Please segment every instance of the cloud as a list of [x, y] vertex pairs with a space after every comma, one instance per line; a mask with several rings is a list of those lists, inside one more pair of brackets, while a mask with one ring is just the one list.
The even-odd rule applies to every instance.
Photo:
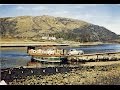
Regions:
[[105, 27], [113, 32], [115, 32], [115, 33], [120, 35], [120, 29], [119, 31], [120, 26], [119, 23], [110, 23], [112, 24], [107, 23], [103, 25], [105, 26], [103, 27]]
[[60, 16], [62, 15], [62, 16], [70, 14], [70, 12], [68, 11], [63, 11], [65, 10], [61, 11], [53, 12], [52, 15], [58, 16], [56, 15]]
[[[109, 29], [118, 33], [120, 33], [119, 29], [120, 27], [119, 23], [120, 23], [119, 19], [120, 21], [119, 14], [120, 16], [119, 8], [120, 4], [114, 4], [116, 5], [110, 4], [107, 5], [103, 4], [35, 4], [37, 5], [32, 4], [26, 5], [25, 4], [19, 5], [21, 4], [17, 5], [4, 5], [0, 4], [0, 11], [3, 13], [0, 13], [0, 15], [4, 17], [5, 16], [14, 16], [31, 15], [31, 16], [48, 15], [58, 17], [63, 17], [77, 19], [81, 20], [98, 25], [106, 27]], [[118, 6], [119, 7], [115, 8], [114, 7]], [[2, 5], [3, 7], [1, 7]], [[6, 8], [7, 7], [9, 8]], [[9, 12], [6, 12], [7, 11]]]
[[120, 6], [120, 4], [114, 4], [119, 6]]
[[74, 5], [75, 7], [76, 8], [80, 8], [93, 7], [100, 6], [104, 6], [106, 4], [78, 4]]
[[1, 6], [5, 4], [0, 4], [0, 6]]
[[47, 7], [43, 6], [39, 6], [32, 8], [32, 10], [47, 10]]
[[24, 11], [29, 10], [29, 11], [34, 10], [38, 11], [37, 10], [39, 11], [40, 10], [46, 10], [48, 8], [44, 6], [40, 6], [36, 5], [38, 6], [30, 5], [31, 6], [27, 5], [29, 6], [25, 5], [27, 6], [17, 6], [16, 9], [19, 10], [26, 10]]
[[26, 9], [22, 6], [17, 6], [16, 9], [19, 10], [23, 10]]

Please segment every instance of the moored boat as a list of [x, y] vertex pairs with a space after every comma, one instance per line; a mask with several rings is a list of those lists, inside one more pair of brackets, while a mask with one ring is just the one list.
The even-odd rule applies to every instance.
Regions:
[[55, 47], [48, 47], [50, 48], [46, 47], [48, 48], [43, 47], [45, 48], [33, 49], [29, 49], [28, 54], [32, 56], [32, 61], [35, 61], [47, 63], [59, 63], [64, 62], [65, 59], [66, 61], [66, 50], [62, 49], [59, 49]]

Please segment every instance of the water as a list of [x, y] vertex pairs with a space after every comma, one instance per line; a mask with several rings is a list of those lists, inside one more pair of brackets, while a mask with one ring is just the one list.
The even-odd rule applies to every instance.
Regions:
[[[0, 64], [1, 68], [9, 68], [21, 66], [27, 65], [27, 61], [28, 63], [31, 59], [31, 56], [28, 55], [26, 51], [27, 48], [19, 47], [8, 47], [10, 48], [6, 47], [8, 48], [4, 47], [3, 49], [3, 46], [0, 50], [1, 51], [0, 58], [0, 62], [1, 62]], [[103, 44], [101, 45], [86, 46], [74, 47], [60, 47], [65, 49], [67, 50], [72, 49], [74, 49], [72, 48], [79, 50], [83, 50], [86, 54], [91, 53], [96, 53], [111, 52], [120, 52], [120, 44]]]
[[31, 58], [31, 56], [28, 56], [27, 51], [26, 53], [26, 48], [18, 47], [11, 47], [13, 48], [9, 47], [11, 48], [6, 47], [8, 48], [4, 47], [6, 48], [1, 48], [1, 57], [0, 55], [1, 68], [10, 68], [14, 67], [23, 66], [27, 64], [27, 62], [29, 62]]
[[120, 44], [100, 44], [100, 45], [86, 46], [76, 47], [75, 49], [79, 50], [83, 50], [86, 54], [93, 53], [98, 53], [111, 52], [120, 52]]

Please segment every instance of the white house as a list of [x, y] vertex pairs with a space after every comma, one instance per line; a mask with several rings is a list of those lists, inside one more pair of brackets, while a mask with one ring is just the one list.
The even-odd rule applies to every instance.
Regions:
[[56, 40], [56, 37], [49, 37], [48, 40]]
[[49, 38], [45, 36], [40, 39], [42, 39], [47, 40]]
[[49, 40], [56, 40], [56, 37], [49, 37], [45, 36], [40, 39]]

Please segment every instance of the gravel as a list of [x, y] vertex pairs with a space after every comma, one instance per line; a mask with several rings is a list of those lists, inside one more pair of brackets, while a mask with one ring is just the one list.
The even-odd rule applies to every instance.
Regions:
[[22, 79], [15, 79], [7, 84], [10, 85], [120, 85], [120, 65], [116, 64], [114, 65], [102, 66], [96, 67], [98, 66], [90, 67], [86, 67], [82, 69], [74, 69], [71, 71], [70, 72], [58, 73], [50, 75], [37, 75], [27, 76], [26, 78]]

